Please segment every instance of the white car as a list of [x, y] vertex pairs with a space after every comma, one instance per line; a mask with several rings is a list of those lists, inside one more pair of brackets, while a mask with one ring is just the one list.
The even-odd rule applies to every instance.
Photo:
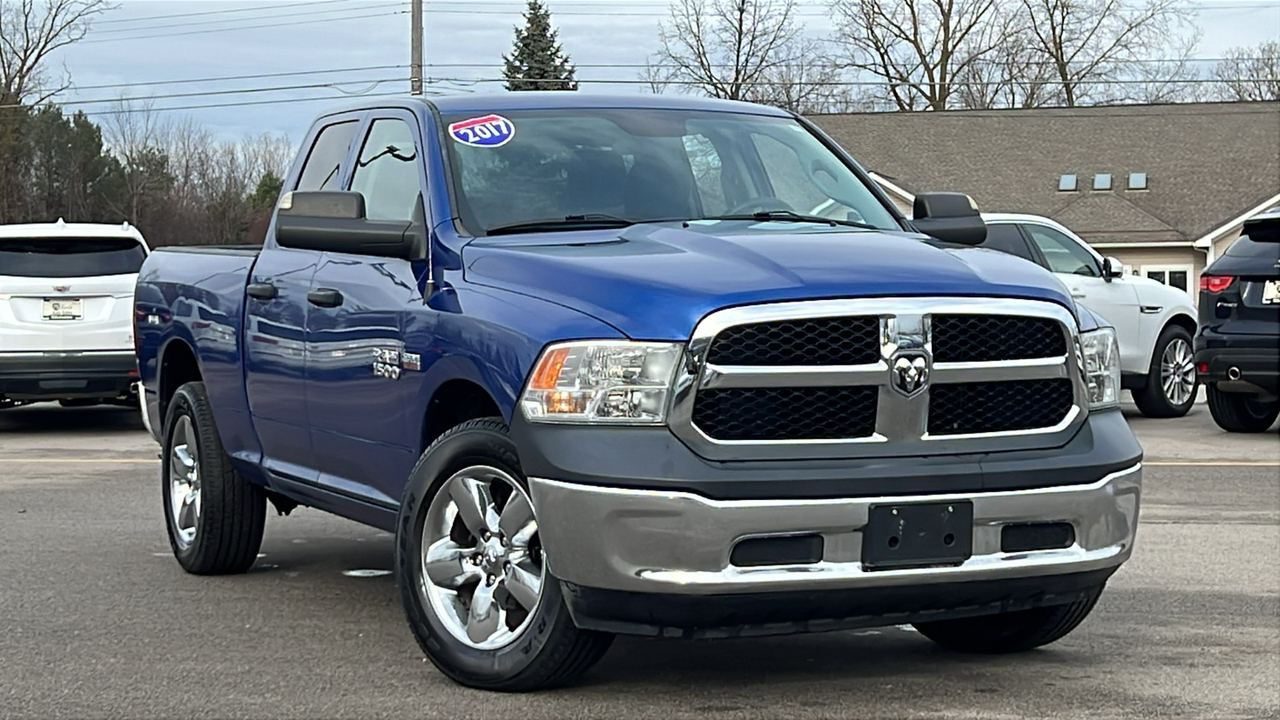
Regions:
[[69, 406], [106, 402], [128, 404], [136, 402], [137, 369], [133, 336], [133, 297], [137, 274], [150, 249], [139, 231], [126, 223], [121, 225], [65, 223], [61, 220], [55, 223], [0, 225], [0, 409], [41, 401], [57, 401]]
[[1120, 348], [1123, 387], [1129, 390], [1140, 411], [1148, 417], [1178, 417], [1187, 413], [1196, 399], [1198, 384], [1192, 345], [1197, 327], [1197, 311], [1188, 292], [1145, 278], [1124, 274], [1121, 263], [1113, 258], [1104, 258], [1063, 225], [1038, 215], [983, 213], [989, 234], [983, 246], [1021, 256], [1053, 271], [1076, 299], [1116, 327]]

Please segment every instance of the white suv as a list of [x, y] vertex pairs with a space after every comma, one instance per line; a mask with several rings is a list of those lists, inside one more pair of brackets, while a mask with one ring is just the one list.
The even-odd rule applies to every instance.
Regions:
[[138, 271], [150, 251], [140, 231], [128, 225], [78, 224], [60, 221], [55, 223], [0, 225], [0, 409], [38, 401], [59, 401], [65, 405], [135, 402], [136, 362], [132, 328], [133, 296]]
[[1199, 385], [1193, 358], [1192, 340], [1197, 329], [1197, 311], [1188, 292], [1145, 278], [1124, 274], [1120, 263], [1113, 258], [1104, 258], [1066, 227], [1048, 218], [1032, 215], [983, 213], [989, 234], [983, 246], [1020, 256], [1052, 270], [1079, 302], [1111, 323], [1117, 330], [1122, 366], [1122, 386], [1130, 390], [1137, 408], [1147, 417], [1175, 417], [1185, 415], [1194, 403]]

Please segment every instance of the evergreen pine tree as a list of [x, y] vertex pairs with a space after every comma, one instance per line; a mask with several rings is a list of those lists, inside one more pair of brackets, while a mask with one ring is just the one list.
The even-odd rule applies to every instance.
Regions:
[[512, 55], [503, 55], [505, 88], [512, 91], [539, 90], [577, 90], [578, 85], [574, 78], [574, 69], [557, 41], [557, 33], [551, 26], [550, 12], [540, 0], [529, 0], [525, 16], [526, 23], [523, 29], [516, 27]]

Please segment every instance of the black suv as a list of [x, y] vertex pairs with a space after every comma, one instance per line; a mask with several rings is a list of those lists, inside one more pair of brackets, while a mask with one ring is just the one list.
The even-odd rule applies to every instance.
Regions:
[[1230, 432], [1262, 432], [1270, 428], [1280, 414], [1280, 239], [1280, 209], [1279, 205], [1245, 222], [1241, 237], [1232, 244], [1225, 254], [1207, 267], [1200, 279], [1199, 332], [1195, 340], [1195, 360], [1200, 379], [1207, 387], [1207, 399], [1212, 416], [1220, 427]]

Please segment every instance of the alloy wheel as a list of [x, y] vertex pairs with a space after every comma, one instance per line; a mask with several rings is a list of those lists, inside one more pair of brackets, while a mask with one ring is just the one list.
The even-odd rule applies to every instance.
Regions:
[[169, 490], [170, 516], [176, 542], [182, 548], [190, 547], [194, 543], [201, 509], [201, 483], [197, 444], [193, 425], [188, 415], [181, 415], [176, 421], [173, 433], [169, 467]]
[[1184, 338], [1176, 337], [1167, 344], [1162, 354], [1160, 369], [1160, 379], [1164, 396], [1173, 406], [1182, 406], [1190, 399], [1195, 389], [1196, 381], [1196, 371], [1193, 360], [1193, 355], [1190, 345]]
[[419, 590], [449, 634], [476, 650], [496, 650], [514, 642], [528, 626], [539, 605], [546, 574], [532, 503], [526, 492], [510, 474], [490, 466], [469, 466], [452, 475], [433, 497], [423, 525]]

